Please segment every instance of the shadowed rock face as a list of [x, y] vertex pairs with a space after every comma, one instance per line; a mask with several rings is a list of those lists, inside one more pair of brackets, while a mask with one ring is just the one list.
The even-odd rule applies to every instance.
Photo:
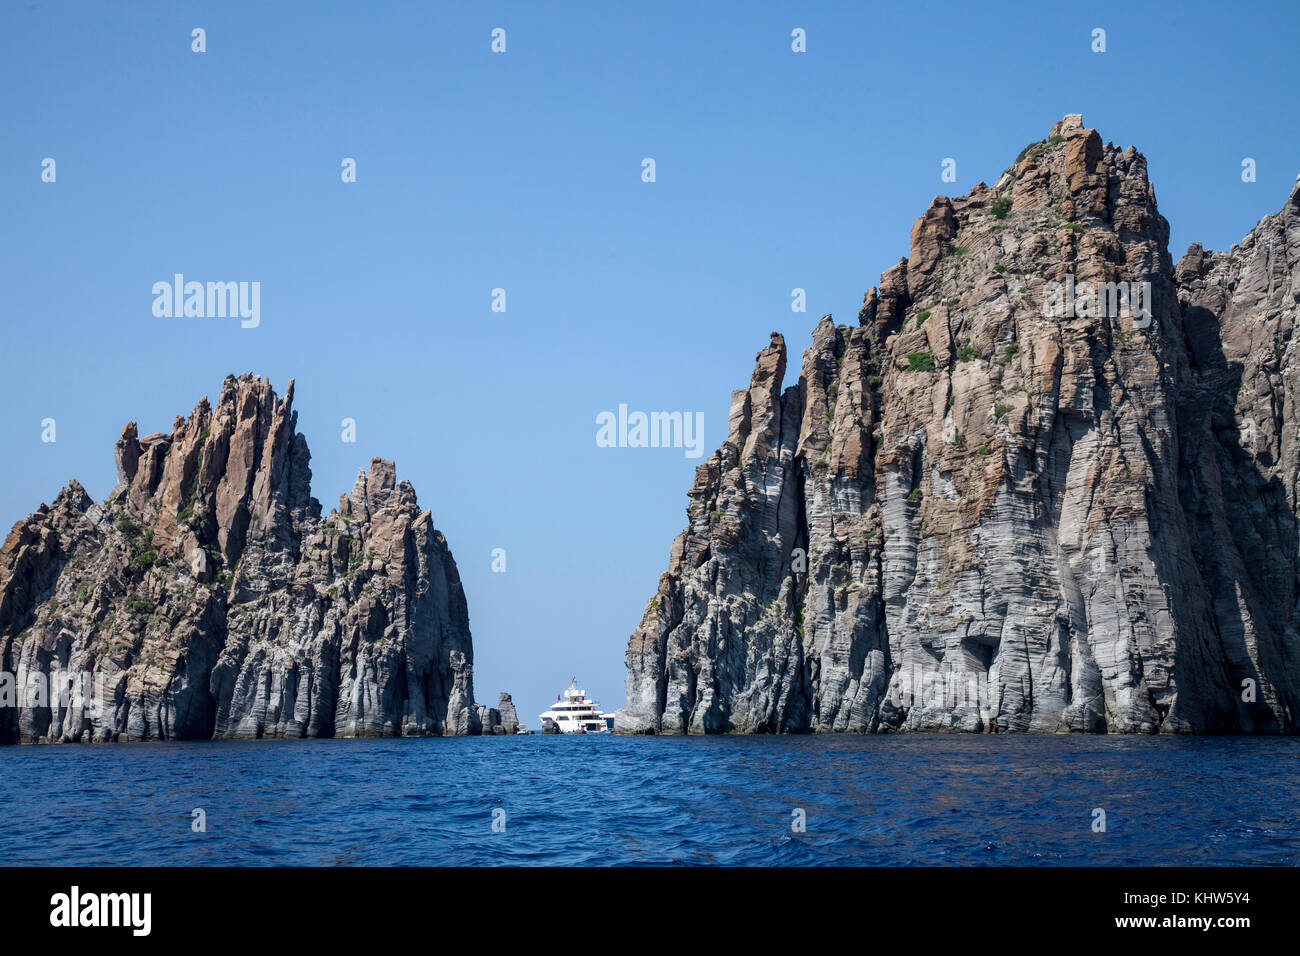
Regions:
[[[408, 482], [396, 480], [393, 462], [375, 459], [325, 520], [310, 493], [309, 451], [295, 428], [292, 381], [281, 400], [265, 380], [227, 377], [215, 408], [204, 398], [188, 418], [176, 418], [171, 432], [138, 437], [134, 422], [127, 425], [116, 447], [118, 484], [103, 504], [95, 504], [75, 480], [48, 506], [16, 524], [0, 550], [0, 669], [18, 684], [8, 705], [0, 708], [0, 742], [467, 734], [482, 731], [472, 687], [472, 647], [465, 599], [452, 553]], [[75, 692], [55, 701], [49, 684], [66, 691], [81, 672], [92, 675], [83, 691], [102, 707], [78, 707]], [[43, 682], [46, 697], [33, 696]]]
[[[1074, 114], [1028, 148], [994, 185], [955, 199], [937, 198], [911, 230], [911, 253], [867, 293], [857, 327], [818, 324], [795, 385], [782, 389], [787, 350], [779, 334], [759, 355], [749, 388], [733, 393], [728, 441], [697, 470], [684, 530], [627, 649], [627, 700], [615, 723], [622, 732], [988, 731], [1294, 732], [1300, 703], [1300, 424], [1294, 411], [1300, 366], [1292, 338], [1300, 292], [1300, 189], [1231, 252], [1211, 254], [1194, 245], [1175, 269], [1142, 154], [1106, 144]], [[1150, 283], [1150, 322], [1128, 310], [1083, 306], [1063, 313], [1050, 283]]]

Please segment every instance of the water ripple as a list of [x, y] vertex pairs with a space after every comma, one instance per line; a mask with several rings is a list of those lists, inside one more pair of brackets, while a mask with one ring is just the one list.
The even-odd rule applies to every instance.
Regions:
[[[1185, 864], [1295, 865], [1300, 859], [1300, 745], [1294, 739], [899, 735], [895, 736], [628, 738], [610, 736], [247, 742], [0, 748], [0, 803], [4, 808], [0, 864], [294, 865], [846, 865], [1130, 865]], [[1106, 832], [1092, 832], [1094, 807], [1106, 810]], [[190, 827], [196, 807], [206, 812], [206, 833]]]

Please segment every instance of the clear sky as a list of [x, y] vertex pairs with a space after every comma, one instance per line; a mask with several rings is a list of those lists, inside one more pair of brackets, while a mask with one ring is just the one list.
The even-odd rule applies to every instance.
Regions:
[[[296, 377], [299, 424], [313, 451], [314, 491], [327, 513], [373, 455], [394, 459], [450, 541], [469, 600], [480, 702], [509, 689], [529, 725], [573, 674], [609, 709], [622, 705], [625, 643], [665, 567], [697, 463], [679, 449], [597, 448], [595, 416], [618, 408], [704, 412], [706, 457], [725, 438], [730, 389], [747, 385], [754, 355], [778, 329], [797, 358], [822, 313], [852, 324], [866, 289], [907, 250], [910, 226], [935, 196], [990, 182], [1064, 113], [1079, 112], [1104, 138], [1145, 152], [1176, 260], [1193, 240], [1224, 249], [1283, 203], [1300, 167], [1296, 111], [1299, 4], [1098, 3], [1090, 4], [642, 3], [17, 3], [0, 4], [0, 260], [3, 278], [0, 522], [7, 528], [76, 476], [98, 500], [114, 485], [113, 444], [126, 420], [163, 431], [233, 371], [267, 375], [279, 390]], [[261, 323], [154, 317], [151, 286], [178, 271], [193, 279], [261, 282]], [[807, 313], [791, 312], [793, 288], [807, 289]], [[956, 159], [957, 183], [939, 181], [943, 159]], [[1257, 182], [1241, 182], [1242, 158], [1256, 160]], [[343, 158], [356, 159], [357, 182], [341, 182]], [[343, 418], [357, 420], [357, 442], [341, 441]], [[41, 442], [43, 418], [57, 420], [57, 441]], [[506, 573], [492, 573], [492, 549], [506, 549]], [[191, 52], [193, 28], [206, 30], [206, 53]], [[1093, 28], [1106, 30], [1106, 53], [1091, 52]], [[506, 29], [506, 53], [490, 50], [495, 27]], [[806, 30], [806, 53], [791, 52], [793, 29]], [[506, 312], [492, 312], [492, 289], [506, 289]], [[41, 182], [44, 158], [56, 160], [56, 182]], [[642, 182], [643, 158], [655, 159], [656, 182]]]

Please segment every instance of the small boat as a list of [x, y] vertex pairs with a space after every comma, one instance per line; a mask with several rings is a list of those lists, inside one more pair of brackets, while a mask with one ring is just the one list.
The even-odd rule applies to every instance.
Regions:
[[551, 709], [539, 715], [543, 726], [543, 733], [548, 731], [547, 724], [553, 725], [559, 733], [606, 733], [612, 730], [613, 714], [607, 715], [599, 709], [598, 703], [588, 697], [585, 690], [577, 687], [575, 677], [562, 695], [557, 695], [557, 701]]

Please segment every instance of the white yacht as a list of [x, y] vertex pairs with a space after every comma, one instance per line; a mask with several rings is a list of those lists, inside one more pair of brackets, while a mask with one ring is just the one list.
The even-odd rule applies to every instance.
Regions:
[[544, 729], [548, 722], [552, 722], [561, 733], [600, 733], [609, 732], [612, 728], [613, 714], [606, 715], [599, 709], [599, 705], [588, 697], [585, 690], [577, 688], [575, 677], [562, 695], [557, 695], [557, 701], [551, 709], [539, 715]]

